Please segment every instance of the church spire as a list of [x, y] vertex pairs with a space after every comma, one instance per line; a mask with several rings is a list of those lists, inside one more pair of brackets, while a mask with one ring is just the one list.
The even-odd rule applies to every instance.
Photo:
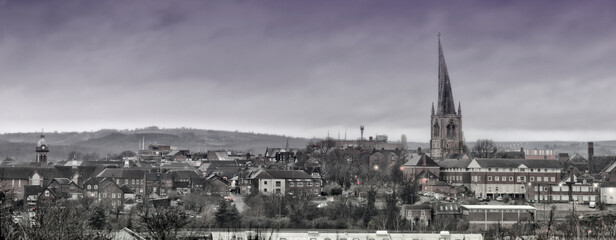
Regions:
[[456, 114], [454, 101], [453, 99], [450, 81], [441, 44], [440, 39], [440, 32], [438, 35], [439, 60], [439, 69], [438, 76], [439, 80], [438, 89], [438, 115], [449, 114]]
[[462, 115], [461, 111], [462, 113], [461, 108], [461, 104], [459, 101], [458, 111], [458, 115], [461, 116]]

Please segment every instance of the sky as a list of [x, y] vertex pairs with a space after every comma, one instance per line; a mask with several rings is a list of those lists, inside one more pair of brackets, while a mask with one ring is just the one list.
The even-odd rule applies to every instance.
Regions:
[[156, 125], [165, 128], [183, 127], [279, 134], [298, 137], [359, 138], [359, 126], [364, 124], [366, 137], [384, 133], [394, 142], [404, 133], [409, 141], [429, 142], [431, 103], [437, 101], [438, 32], [441, 39], [456, 103], [461, 102], [465, 140], [490, 139], [502, 141], [574, 140], [579, 141], [616, 139], [616, 94], [616, 26], [615, 1], [310, 1], [26, 1], [0, 0], [0, 118], [0, 132], [71, 131], [91, 131], [105, 128], [130, 129]]

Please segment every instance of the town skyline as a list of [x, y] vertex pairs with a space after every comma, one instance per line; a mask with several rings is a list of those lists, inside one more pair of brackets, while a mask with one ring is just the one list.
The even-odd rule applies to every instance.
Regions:
[[616, 33], [609, 1], [582, 4], [566, 1], [556, 6], [550, 3], [492, 3], [481, 1], [458, 3], [423, 3], [395, 1], [376, 6], [368, 1], [332, 4], [327, 2], [275, 4], [268, 2], [242, 4], [234, 2], [217, 3], [189, 2], [175, 4], [156, 1], [150, 4], [64, 2], [31, 4], [15, 1], [0, 2], [0, 69], [5, 86], [0, 92], [0, 99], [6, 102], [0, 132], [75, 131], [95, 131], [101, 129], [133, 129], [153, 125], [165, 128], [192, 128], [264, 133], [307, 138], [342, 137], [358, 139], [360, 124], [366, 127], [365, 137], [384, 133], [394, 142], [404, 133], [409, 141], [428, 142], [430, 137], [430, 107], [437, 99], [437, 35], [440, 31], [456, 104], [462, 102], [465, 141], [490, 138], [496, 141], [544, 141], [559, 140], [594, 141], [615, 139], [616, 130], [609, 121], [616, 107], [610, 105], [616, 84], [609, 63], [614, 61], [616, 49], [610, 41]]

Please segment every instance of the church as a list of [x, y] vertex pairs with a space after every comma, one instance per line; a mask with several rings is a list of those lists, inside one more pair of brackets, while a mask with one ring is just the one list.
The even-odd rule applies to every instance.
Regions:
[[461, 106], [459, 102], [457, 113], [456, 111], [450, 80], [448, 73], [442, 48], [439, 33], [438, 44], [439, 59], [438, 68], [438, 104], [435, 112], [434, 103], [432, 104], [431, 123], [430, 157], [439, 160], [450, 158], [455, 155], [463, 153], [464, 141], [463, 143], [462, 120]]

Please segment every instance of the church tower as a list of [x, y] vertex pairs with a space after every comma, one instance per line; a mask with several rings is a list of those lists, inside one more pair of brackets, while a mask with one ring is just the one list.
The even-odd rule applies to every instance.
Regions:
[[463, 144], [462, 123], [461, 108], [459, 103], [457, 114], [456, 111], [450, 81], [440, 40], [440, 34], [439, 32], [438, 43], [439, 58], [438, 75], [438, 103], [436, 113], [434, 108], [434, 104], [432, 105], [431, 124], [431, 130], [430, 153], [432, 158], [437, 159], [444, 159], [453, 154], [458, 154], [463, 152]]
[[45, 138], [46, 137], [42, 134], [40, 139], [37, 144], [35, 152], [36, 152], [36, 163], [47, 163], [47, 158], [49, 150], [46, 143]]

